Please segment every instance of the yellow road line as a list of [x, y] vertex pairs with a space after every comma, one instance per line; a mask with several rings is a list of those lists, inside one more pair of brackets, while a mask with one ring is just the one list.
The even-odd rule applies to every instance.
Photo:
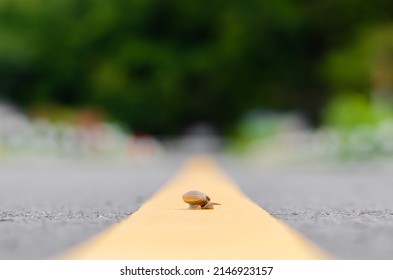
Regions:
[[[75, 249], [63, 257], [69, 259], [325, 259], [327, 256], [286, 225], [274, 218], [244, 195], [234, 183], [209, 158], [199, 157], [190, 160], [175, 178], [149, 200], [137, 211], [125, 220], [115, 225], [100, 235]], [[187, 205], [182, 200], [183, 193], [195, 189], [207, 193], [214, 202], [220, 202], [222, 206], [215, 206], [215, 210], [189, 210]]]

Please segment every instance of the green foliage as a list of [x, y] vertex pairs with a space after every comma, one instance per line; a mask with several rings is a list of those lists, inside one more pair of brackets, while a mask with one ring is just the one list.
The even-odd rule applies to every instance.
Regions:
[[337, 146], [333, 158], [346, 161], [358, 160], [367, 160], [392, 156], [393, 152], [391, 141], [393, 133], [393, 107], [389, 104], [380, 102], [377, 100], [371, 100], [357, 93], [346, 93], [336, 97], [332, 100], [324, 111], [323, 118], [326, 125], [324, 128], [334, 132], [336, 136]]
[[[270, 108], [279, 110], [296, 109], [315, 119], [326, 97], [327, 76], [336, 71], [332, 80], [340, 80], [343, 75], [337, 72], [350, 73], [344, 61], [334, 62], [327, 74], [323, 71], [327, 55], [348, 45], [359, 28], [390, 19], [392, 4], [387, 0], [365, 1], [342, 0], [318, 1], [310, 3], [288, 0], [267, 2], [258, 0], [230, 1], [216, 0], [212, 1], [116, 0], [109, 1], [97, 0], [1, 0], [0, 8], [0, 95], [27, 108], [39, 103], [56, 103], [68, 106], [93, 106], [101, 109], [135, 130], [156, 133], [177, 133], [192, 122], [208, 122], [226, 132], [236, 120], [246, 112], [255, 108]], [[363, 64], [352, 70], [364, 73]], [[362, 75], [354, 74], [354, 80]]]
[[[370, 92], [375, 87], [379, 86], [381, 78], [386, 82], [393, 85], [393, 25], [382, 25], [370, 26], [359, 31], [356, 39], [345, 47], [331, 52], [327, 56], [324, 68], [324, 74], [331, 88], [336, 91], [341, 91], [346, 90], [355, 91]], [[388, 75], [392, 77], [377, 77], [378, 74], [383, 76]]]
[[386, 120], [393, 120], [393, 109], [389, 104], [377, 102], [371, 102], [370, 100], [359, 94], [353, 93], [339, 95], [331, 100], [331, 101], [324, 111], [323, 116], [324, 123], [328, 126], [346, 130], [350, 130], [362, 125], [376, 126]]
[[289, 125], [291, 121], [291, 116], [287, 116], [282, 114], [276, 114], [269, 112], [250, 112], [243, 117], [234, 127], [232, 134], [232, 138], [228, 147], [231, 152], [237, 152], [241, 154], [247, 151], [253, 144], [259, 144], [270, 141]]
[[368, 99], [360, 97], [358, 94], [348, 94], [346, 95], [341, 95], [334, 99], [325, 110], [324, 115], [324, 121], [327, 125], [340, 128], [352, 128], [360, 124], [371, 124], [376, 122], [376, 120], [372, 108]]

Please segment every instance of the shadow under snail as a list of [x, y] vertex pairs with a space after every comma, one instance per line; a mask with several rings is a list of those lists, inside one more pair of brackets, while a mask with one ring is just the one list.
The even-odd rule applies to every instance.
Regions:
[[188, 192], [183, 195], [183, 201], [189, 204], [189, 209], [200, 209], [198, 208], [205, 209], [214, 209], [214, 205], [221, 205], [221, 204], [213, 202], [210, 201], [210, 197], [208, 196], [204, 193], [200, 191], [194, 190]]

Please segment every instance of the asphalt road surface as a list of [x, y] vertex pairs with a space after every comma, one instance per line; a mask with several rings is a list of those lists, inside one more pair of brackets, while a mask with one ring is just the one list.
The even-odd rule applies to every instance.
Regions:
[[45, 259], [55, 257], [71, 247], [89, 238], [132, 213], [164, 183], [172, 177], [181, 162], [173, 160], [150, 163], [142, 162], [132, 164], [126, 163], [59, 162], [31, 163], [0, 164], [0, 259]]
[[278, 168], [267, 168], [259, 167], [254, 164], [240, 164], [235, 161], [224, 161], [227, 170], [248, 196], [272, 215], [285, 222], [337, 259], [393, 259], [393, 167], [385, 164], [361, 164], [356, 166], [340, 165], [329, 167], [317, 167], [309, 166]]
[[[98, 162], [57, 161], [41, 163], [23, 162], [0, 162], [0, 259], [44, 259], [51, 258], [84, 241], [132, 213], [155, 191], [172, 177], [182, 162], [183, 157], [169, 157], [150, 162], [128, 163], [115, 162], [109, 163]], [[312, 167], [270, 168], [244, 162], [231, 158], [221, 157], [220, 161], [226, 170], [242, 188], [247, 195], [274, 216], [286, 222], [316, 244], [337, 258], [342, 259], [393, 259], [393, 168], [388, 166], [366, 165], [353, 167], [316, 168]]]

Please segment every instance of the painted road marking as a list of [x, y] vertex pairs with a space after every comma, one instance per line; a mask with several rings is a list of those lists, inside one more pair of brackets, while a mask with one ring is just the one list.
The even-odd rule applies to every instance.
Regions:
[[[69, 259], [219, 259], [325, 259], [329, 257], [282, 222], [274, 218], [244, 195], [231, 179], [210, 159], [206, 157], [199, 157], [190, 160], [172, 181], [165, 186], [132, 215], [86, 243], [74, 249], [63, 257]], [[208, 194], [213, 201], [223, 204], [212, 210], [189, 210], [187, 205], [182, 200], [182, 195], [186, 192], [195, 189]]]

